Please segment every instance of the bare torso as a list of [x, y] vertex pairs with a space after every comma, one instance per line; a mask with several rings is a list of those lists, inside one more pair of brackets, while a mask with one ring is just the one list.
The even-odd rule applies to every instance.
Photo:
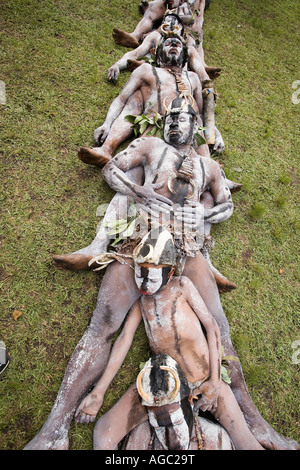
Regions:
[[[169, 71], [169, 69], [160, 67], [153, 67], [149, 64], [143, 64], [138, 70], [141, 81], [141, 85], [140, 90], [143, 96], [144, 108], [144, 113], [146, 114], [152, 110], [164, 114], [165, 112], [164, 104], [169, 105], [174, 98], [178, 97], [179, 93], [174, 74]], [[195, 100], [194, 107], [201, 115], [202, 109], [202, 90], [200, 81], [196, 73], [184, 70], [180, 75], [180, 79], [190, 94]]]
[[[175, 149], [158, 138], [155, 147], [155, 151], [147, 155], [146, 161], [144, 166], [145, 174], [145, 184], [154, 183], [164, 183], [162, 187], [156, 190], [160, 194], [172, 200], [176, 199], [175, 195], [171, 193], [168, 186], [169, 178], [176, 173], [183, 161], [186, 153], [180, 152]], [[212, 166], [215, 166], [211, 160], [200, 157], [192, 147], [189, 152], [187, 152], [189, 160], [192, 164], [192, 179], [194, 188], [189, 184], [182, 183], [183, 185], [188, 187], [189, 194], [193, 193], [191, 197], [191, 201], [200, 201], [200, 197], [207, 188], [209, 180], [207, 175], [212, 176]], [[176, 190], [176, 181], [173, 185], [175, 192]]]

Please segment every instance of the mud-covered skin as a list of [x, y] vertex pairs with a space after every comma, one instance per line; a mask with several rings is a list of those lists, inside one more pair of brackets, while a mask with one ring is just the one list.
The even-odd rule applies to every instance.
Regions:
[[[154, 54], [158, 45], [162, 38], [162, 34], [168, 31], [176, 31], [181, 36], [184, 32], [184, 27], [181, 22], [177, 19], [177, 16], [166, 13], [162, 20], [163, 30], [161, 25], [157, 30], [151, 31], [135, 49], [127, 52], [114, 64], [109, 69], [107, 75], [107, 80], [114, 83], [117, 81], [120, 72], [132, 66], [132, 63], [149, 54]], [[204, 62], [203, 54], [200, 55], [197, 49], [197, 42], [194, 35], [189, 34], [189, 30], [187, 28], [187, 36], [186, 43], [188, 54], [188, 65], [190, 70], [197, 73], [201, 82], [205, 80], [214, 79], [218, 77], [222, 69], [215, 67], [207, 67]], [[142, 62], [136, 64], [138, 67]]]
[[[126, 151], [126, 155], [119, 154], [103, 169], [103, 175], [111, 186], [123, 194], [130, 194], [133, 198], [137, 198], [147, 205], [150, 197], [159, 209], [162, 203], [164, 208], [168, 207], [170, 194], [166, 183], [171, 172], [177, 169], [182, 158], [175, 148], [156, 138], [139, 138]], [[212, 275], [203, 257], [199, 254], [193, 258], [188, 258], [183, 274], [188, 276], [193, 282], [219, 326], [221, 333], [225, 354], [236, 355], [231, 343], [228, 324], [221, 306], [217, 288]], [[246, 419], [253, 429], [258, 440], [264, 439], [270, 447], [269, 434], [273, 437], [272, 445], [286, 445], [286, 441], [275, 433], [269, 425], [262, 420], [247, 391], [243, 378], [240, 363], [235, 363], [232, 372], [232, 388], [236, 389], [239, 405], [245, 413]], [[202, 190], [208, 183], [221, 210], [219, 215], [224, 218], [230, 199], [230, 192], [225, 186], [225, 180], [218, 165], [207, 158], [203, 164], [207, 171], [201, 172], [198, 167], [195, 185], [195, 197], [199, 198]], [[138, 186], [128, 180], [124, 172], [142, 165], [144, 171], [146, 188]], [[190, 121], [181, 122], [174, 119], [177, 131], [189, 134], [189, 127]], [[215, 207], [205, 214], [213, 220], [217, 220], [218, 216]], [[199, 155], [191, 153], [190, 157], [200, 166]], [[158, 177], [155, 184], [160, 187], [156, 187], [157, 193], [153, 189], [153, 175]], [[180, 341], [175, 345], [178, 349]], [[181, 130], [177, 129], [179, 124]], [[121, 342], [124, 344], [124, 337]], [[149, 146], [153, 141], [153, 146]], [[209, 387], [204, 384], [204, 388]], [[170, 155], [166, 156], [169, 151]], [[209, 165], [206, 169], [205, 165]]]
[[151, 32], [154, 27], [154, 24], [161, 22], [167, 10], [172, 10], [179, 16], [180, 16], [184, 24], [189, 26], [195, 33], [199, 34], [200, 43], [198, 47], [202, 49], [202, 44], [203, 36], [202, 32], [204, 19], [205, 1], [203, 0], [197, 0], [194, 2], [186, 2], [179, 0], [170, 0], [168, 3], [161, 0], [149, 2], [149, 7], [145, 10], [143, 17], [137, 25], [134, 31], [127, 33], [122, 30], [114, 30], [113, 36], [117, 44], [133, 48], [138, 47], [139, 43], [143, 36]]
[[[127, 148], [125, 155], [121, 152], [108, 163], [102, 171], [102, 175], [109, 185], [116, 191], [133, 198], [136, 202], [155, 211], [161, 206], [166, 210], [172, 211], [173, 196], [168, 187], [169, 176], [176, 172], [182, 161], [182, 148], [180, 153], [165, 142], [155, 137], [149, 138], [139, 138]], [[193, 165], [193, 176], [194, 194], [184, 206], [175, 208], [178, 218], [190, 215], [192, 223], [202, 222], [201, 211], [205, 221], [212, 223], [218, 223], [225, 220], [232, 215], [233, 207], [230, 190], [221, 174], [220, 166], [211, 159], [201, 158], [190, 146], [189, 157]], [[131, 182], [126, 176], [126, 172], [133, 168], [139, 166], [143, 167], [145, 180], [142, 187]], [[202, 194], [209, 187], [215, 203], [214, 208], [204, 210], [199, 201]]]
[[[157, 67], [145, 63], [133, 71], [122, 91], [111, 104], [103, 124], [94, 131], [94, 138], [99, 147], [92, 148], [90, 160], [88, 157], [89, 149], [80, 149], [78, 156], [85, 163], [102, 166], [104, 161], [112, 157], [119, 145], [127, 139], [132, 133], [131, 124], [124, 119], [126, 115], [139, 115], [157, 112], [162, 115], [166, 113], [165, 104], [169, 105], [180, 93], [178, 87], [177, 78], [180, 77], [181, 85], [195, 101], [194, 106], [198, 115], [198, 125], [202, 125], [203, 100], [202, 93], [202, 85], [198, 75], [192, 71], [183, 70], [185, 58], [183, 54], [184, 46], [178, 38], [165, 38], [159, 54], [161, 66]], [[217, 135], [214, 147], [217, 152], [224, 148], [224, 143], [218, 130], [210, 130]], [[211, 155], [207, 144], [199, 146], [199, 152], [206, 157]], [[214, 128], [214, 118], [211, 122]], [[97, 153], [99, 157], [99, 163], [97, 159]]]
[[[89, 326], [77, 346], [70, 360], [54, 405], [48, 418], [40, 432], [28, 444], [25, 448], [31, 450], [68, 448], [68, 430], [76, 409], [91, 387], [97, 380], [106, 367], [111, 349], [113, 336], [120, 327], [128, 311], [141, 295], [136, 286], [133, 269], [127, 265], [114, 262], [107, 268], [100, 287], [96, 307]], [[237, 355], [230, 341], [229, 326], [221, 305], [217, 287], [212, 272], [201, 254], [187, 260], [183, 274], [193, 282], [209, 310], [219, 325], [225, 355]], [[292, 449], [299, 448], [297, 444], [278, 435], [271, 426], [262, 419], [251, 399], [244, 381], [240, 364], [236, 362], [231, 362], [231, 387], [245, 416], [246, 420], [254, 435], [264, 447], [272, 449]], [[118, 409], [122, 411], [123, 401], [118, 404]], [[145, 416], [142, 412], [139, 419], [143, 422]], [[128, 425], [125, 431], [129, 432]], [[120, 422], [119, 416], [116, 421]]]
[[[221, 339], [220, 332], [215, 321], [208, 311], [198, 292], [189, 279], [182, 277], [171, 279], [167, 284], [160, 288], [156, 280], [163, 278], [161, 271], [163, 267], [145, 264], [144, 272], [145, 280], [149, 278], [146, 268], [159, 271], [155, 279], [156, 288], [151, 288], [132, 308], [128, 318], [130, 325], [122, 336], [122, 341], [116, 343], [113, 348], [112, 357], [109, 361], [107, 368], [112, 367], [114, 373], [120, 367], [131, 344], [139, 322], [143, 319], [151, 350], [155, 354], [165, 353], [172, 357], [179, 365], [187, 380], [193, 383], [209, 378], [192, 393], [202, 395], [197, 405], [204, 411], [209, 410], [228, 432], [234, 444], [236, 449], [262, 449], [247, 427], [245, 420], [229, 386], [221, 381], [220, 373], [221, 357]], [[143, 405], [139, 403], [136, 407], [137, 421], [132, 420], [132, 407], [127, 404], [127, 393], [131, 396], [135, 389], [130, 388], [117, 405], [98, 421], [94, 433], [94, 444], [96, 449], [115, 449], [118, 443], [135, 425], [139, 424]], [[177, 425], [173, 414], [180, 415], [179, 402], [158, 407], [152, 406], [148, 409], [149, 418], [152, 425], [157, 423], [159, 439], [170, 449], [187, 449], [189, 445], [189, 437], [188, 430], [185, 424]], [[161, 427], [165, 427], [168, 438], [164, 441]], [[131, 416], [131, 427], [129, 430], [128, 421]], [[94, 387], [97, 389], [102, 380]]]
[[[198, 111], [201, 117], [202, 109], [202, 87], [199, 78], [195, 72], [186, 71], [182, 71], [180, 64], [174, 65], [175, 59], [180, 57], [182, 49], [178, 41], [172, 48], [169, 54], [170, 58], [170, 64], [166, 63], [160, 67], [153, 67], [148, 63], [143, 64], [133, 72], [120, 94], [112, 103], [102, 126], [96, 129], [94, 134], [95, 140], [103, 145], [114, 122], [118, 118], [127, 102], [139, 89], [141, 96], [143, 108], [143, 113], [147, 114], [153, 111], [164, 114], [165, 110], [163, 104], [165, 102], [169, 103], [179, 95], [175, 79], [168, 69], [181, 72], [181, 79], [188, 92], [194, 97]], [[137, 115], [137, 111], [131, 113]]]

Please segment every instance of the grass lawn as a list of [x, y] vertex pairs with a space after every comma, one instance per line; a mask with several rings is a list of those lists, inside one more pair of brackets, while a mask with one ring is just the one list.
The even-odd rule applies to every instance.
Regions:
[[[89, 244], [94, 237], [99, 219], [96, 213], [98, 205], [109, 201], [114, 193], [101, 179], [98, 169], [83, 164], [77, 157], [78, 146], [93, 146], [93, 132], [103, 121], [111, 101], [118, 95], [129, 76], [129, 72], [122, 73], [116, 86], [106, 82], [106, 71], [127, 50], [115, 45], [111, 35], [114, 26], [131, 31], [139, 21], [138, 0], [87, 0], [83, 1], [67, 0], [0, 0], [0, 80], [5, 83], [6, 104], [0, 104], [0, 166], [1, 184], [0, 281], [1, 287], [0, 340], [4, 340], [11, 353], [11, 364], [0, 377], [0, 449], [22, 449], [42, 427], [53, 404], [71, 354], [86, 328], [94, 308], [102, 275], [94, 272], [61, 272], [51, 266], [51, 255], [72, 252]], [[217, 124], [225, 140], [226, 150], [219, 159], [228, 177], [243, 184], [243, 190], [234, 195], [235, 211], [229, 220], [213, 228], [215, 246], [211, 254], [214, 265], [231, 280], [238, 284], [238, 289], [229, 294], [223, 294], [221, 300], [231, 326], [231, 334], [242, 364], [251, 396], [265, 419], [284, 436], [299, 440], [299, 367], [300, 357], [298, 245], [299, 235], [299, 127], [300, 97], [292, 86], [300, 78], [299, 61], [299, 2], [288, 0], [280, 1], [214, 0], [205, 15], [204, 44], [206, 63], [223, 67], [222, 75], [215, 82], [218, 93], [216, 112]], [[108, 392], [102, 412], [106, 412], [135, 379], [139, 366], [149, 355], [144, 329], [140, 327], [130, 353]], [[70, 445], [73, 450], [92, 449], [92, 425], [77, 425], [73, 423], [70, 434]]]

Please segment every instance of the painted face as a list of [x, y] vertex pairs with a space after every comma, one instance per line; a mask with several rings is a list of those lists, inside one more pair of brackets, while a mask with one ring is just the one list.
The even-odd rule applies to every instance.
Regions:
[[191, 141], [193, 136], [194, 124], [192, 116], [187, 113], [183, 112], [179, 113], [170, 114], [166, 117], [164, 127], [164, 140], [171, 145], [179, 146], [187, 143]]
[[168, 276], [170, 269], [169, 267], [160, 266], [160, 267], [148, 264], [135, 264], [135, 281], [140, 291], [143, 295], [152, 295], [156, 293], [159, 289], [165, 285], [168, 280]]
[[193, 411], [189, 400], [190, 390], [189, 386], [179, 366], [175, 360], [167, 354], [161, 353], [151, 357], [146, 363], [138, 375], [136, 384], [138, 392], [141, 398], [141, 402], [147, 409], [150, 424], [154, 428], [156, 435], [165, 450], [186, 450], [188, 449], [193, 426]]
[[161, 59], [162, 63], [166, 65], [170, 65], [181, 66], [183, 63], [183, 59], [184, 55], [183, 46], [182, 42], [177, 38], [172, 37], [174, 38], [169, 38], [164, 41], [162, 48], [161, 55]]
[[190, 441], [190, 435], [189, 428], [184, 416], [182, 408], [180, 407], [180, 403], [172, 403], [174, 404], [148, 408], [148, 415], [150, 424], [153, 426], [157, 437], [165, 450], [188, 450]]
[[164, 19], [164, 21], [161, 27], [164, 32], [167, 32], [172, 31], [177, 33], [178, 34], [182, 34], [183, 28], [181, 24], [178, 20], [174, 15], [166, 15]]

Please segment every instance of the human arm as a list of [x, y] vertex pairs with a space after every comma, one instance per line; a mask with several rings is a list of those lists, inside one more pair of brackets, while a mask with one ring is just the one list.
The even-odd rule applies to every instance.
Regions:
[[219, 153], [223, 152], [225, 148], [225, 144], [221, 134], [218, 128], [215, 125], [215, 143], [213, 147], [213, 150], [218, 153]]
[[103, 144], [115, 119], [120, 115], [127, 101], [134, 93], [136, 91], [141, 88], [143, 84], [147, 81], [147, 73], [148, 69], [146, 68], [148, 64], [145, 64], [134, 71], [125, 85], [122, 91], [113, 101], [110, 106], [105, 120], [103, 124], [94, 131], [94, 140], [99, 144]]
[[182, 223], [183, 222], [185, 226], [187, 226], [192, 230], [202, 234], [204, 226], [204, 209], [203, 205], [199, 202], [196, 201], [186, 200], [183, 206], [176, 206], [174, 213], [176, 220]]
[[154, 137], [136, 139], [126, 150], [118, 154], [106, 164], [102, 171], [102, 177], [109, 185], [114, 190], [133, 199], [143, 209], [157, 217], [157, 212], [169, 213], [172, 207], [172, 202], [167, 198], [157, 193], [156, 190], [163, 186], [164, 182], [153, 184], [148, 183], [142, 186], [131, 181], [125, 173], [133, 167], [142, 167], [147, 165], [150, 158], [155, 158], [155, 152], [162, 146], [166, 145], [161, 139]]
[[226, 181], [225, 173], [220, 167], [218, 163], [211, 159], [205, 159], [205, 165], [207, 174], [210, 176], [210, 180], [207, 185], [213, 197], [215, 205], [213, 208], [205, 209], [204, 212], [204, 221], [211, 223], [217, 223], [222, 222], [226, 220], [232, 215], [234, 206], [232, 200], [231, 193]]
[[183, 293], [187, 301], [199, 320], [205, 330], [209, 353], [209, 379], [202, 384], [199, 389], [199, 392], [202, 396], [199, 401], [199, 405], [203, 411], [216, 409], [221, 381], [221, 362], [222, 358], [221, 337], [219, 327], [211, 314], [208, 310], [202, 298], [193, 283], [188, 278], [182, 277]]
[[142, 316], [138, 301], [136, 302], [131, 309], [129, 313], [124, 326], [120, 334], [114, 342], [106, 368], [100, 379], [98, 381], [91, 392], [84, 398], [76, 410], [75, 417], [78, 422], [90, 422], [94, 421], [96, 415], [103, 404], [104, 396], [110, 384], [120, 368], [130, 348], [136, 331], [141, 321]]
[[118, 78], [120, 71], [127, 69], [128, 64], [128, 60], [136, 60], [142, 57], [147, 55], [152, 47], [155, 47], [160, 37], [160, 35], [156, 30], [147, 36], [139, 47], [124, 54], [122, 58], [116, 62], [113, 66], [110, 67], [107, 74], [107, 78], [109, 81], [116, 82]]

